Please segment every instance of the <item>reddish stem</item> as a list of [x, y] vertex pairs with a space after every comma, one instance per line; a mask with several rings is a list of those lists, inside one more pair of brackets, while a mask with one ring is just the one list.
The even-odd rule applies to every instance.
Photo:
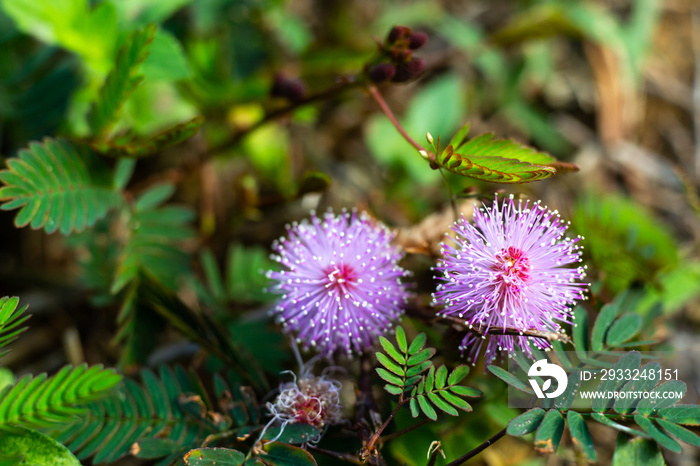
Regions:
[[419, 151], [427, 152], [423, 147], [411, 138], [397, 119], [378, 90], [375, 85], [368, 85], [367, 88], [370, 94], [383, 112], [406, 141]]

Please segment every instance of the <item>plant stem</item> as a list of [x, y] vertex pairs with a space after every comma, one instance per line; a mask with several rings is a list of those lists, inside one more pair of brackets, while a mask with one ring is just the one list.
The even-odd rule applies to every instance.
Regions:
[[443, 171], [442, 168], [439, 168], [439, 171], [442, 177], [448, 192], [449, 198], [455, 221], [457, 221], [459, 216], [455, 200], [455, 196]]
[[365, 460], [376, 452], [375, 444], [379, 439], [381, 434], [392, 420], [399, 410], [406, 402], [408, 400], [404, 400], [403, 395], [400, 395], [399, 400], [396, 407], [379, 428], [375, 432], [364, 447], [362, 449], [360, 456], [361, 460]]
[[406, 141], [419, 151], [423, 151], [427, 152], [423, 147], [411, 138], [399, 122], [378, 90], [376, 86], [369, 84], [367, 88], [370, 94], [383, 112], [387, 117], [396, 129]]
[[208, 149], [203, 155], [205, 158], [214, 154], [220, 152], [236, 145], [248, 134], [254, 131], [269, 122], [292, 112], [297, 109], [306, 105], [338, 95], [351, 88], [360, 85], [361, 83], [357, 76], [345, 77], [337, 84], [329, 88], [301, 99], [288, 105], [266, 113], [262, 118], [250, 126], [234, 132], [231, 136], [222, 142]]
[[381, 437], [380, 440], [381, 443], [385, 443], [389, 441], [399, 437], [420, 427], [431, 421], [428, 419], [424, 419], [412, 425], [398, 431]]
[[345, 453], [337, 452], [325, 449], [309, 444], [308, 447], [314, 451], [334, 457], [356, 465], [361, 465], [363, 464], [357, 456]]
[[507, 433], [505, 428], [487, 440], [476, 448], [470, 451], [461, 457], [454, 460], [446, 465], [444, 466], [457, 466], [462, 464], [473, 457], [480, 453], [487, 448], [493, 444], [501, 438]]

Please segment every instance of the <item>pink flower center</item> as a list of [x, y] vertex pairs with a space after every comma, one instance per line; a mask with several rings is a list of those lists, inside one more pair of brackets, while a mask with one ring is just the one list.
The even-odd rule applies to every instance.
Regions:
[[525, 253], [521, 250], [512, 246], [501, 250], [496, 256], [497, 261], [492, 268], [497, 274], [498, 279], [507, 287], [516, 287], [529, 279], [531, 267]]
[[295, 415], [294, 413], [295, 422], [319, 426], [323, 423], [323, 407], [319, 399], [315, 397], [308, 398], [300, 396], [294, 406]]
[[343, 263], [331, 266], [323, 272], [327, 274], [328, 282], [326, 287], [332, 287], [342, 293], [346, 293], [350, 287], [356, 283], [357, 277], [353, 268], [349, 265]]

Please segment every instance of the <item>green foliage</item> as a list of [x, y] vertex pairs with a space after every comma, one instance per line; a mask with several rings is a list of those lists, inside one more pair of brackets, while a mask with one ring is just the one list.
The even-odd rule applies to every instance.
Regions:
[[169, 184], [161, 184], [153, 187], [144, 192], [137, 198], [129, 215], [125, 245], [119, 259], [111, 289], [112, 293], [117, 293], [138, 276], [139, 271], [143, 269], [156, 276], [169, 287], [175, 287], [177, 278], [189, 272], [189, 256], [181, 247], [182, 242], [193, 239], [193, 232], [189, 225], [195, 214], [188, 208], [175, 206], [163, 206], [164, 202], [171, 196], [175, 188]]
[[82, 405], [106, 396], [122, 379], [111, 369], [102, 369], [101, 365], [89, 367], [85, 365], [74, 367], [66, 365], [55, 376], [47, 377], [45, 373], [36, 377], [26, 375], [18, 380], [15, 384], [6, 386], [0, 392], [0, 428], [8, 425], [25, 426], [38, 428], [71, 421], [84, 413]]
[[90, 111], [88, 119], [92, 134], [99, 138], [104, 138], [116, 121], [120, 110], [127, 98], [140, 83], [144, 77], [139, 74], [139, 67], [149, 54], [149, 48], [157, 28], [153, 25], [148, 25], [142, 29], [134, 32], [117, 54], [115, 67], [107, 77], [96, 102]]
[[596, 270], [600, 271], [600, 277], [611, 292], [618, 293], [627, 288], [635, 281], [650, 282], [660, 270], [675, 265], [678, 259], [676, 240], [666, 226], [642, 207], [619, 196], [610, 195], [599, 197], [591, 194], [579, 202], [571, 220], [574, 230], [585, 238], [584, 256], [588, 257]]
[[[21, 308], [17, 308], [20, 299], [16, 297], [2, 297], [0, 300], [0, 349], [10, 344], [23, 332], [28, 328], [20, 326], [28, 320], [30, 315], [22, 315], [27, 308], [27, 305]], [[6, 354], [9, 350], [0, 351], [0, 358]]]
[[[113, 461], [127, 454], [130, 450], [142, 457], [166, 457], [165, 463], [182, 457], [184, 452], [199, 445], [208, 436], [231, 430], [244, 438], [251, 430], [245, 425], [261, 421], [259, 408], [250, 390], [237, 386], [231, 386], [218, 376], [215, 382], [213, 405], [199, 378], [177, 366], [174, 372], [163, 365], [157, 376], [149, 370], [141, 371], [142, 385], [127, 379], [116, 396], [87, 405], [88, 411], [79, 421], [67, 426], [56, 433], [56, 438], [65, 444], [82, 459], [94, 456], [93, 462]], [[156, 452], [155, 445], [160, 446]]]
[[450, 172], [488, 182], [503, 183], [525, 183], [548, 178], [556, 174], [559, 170], [566, 171], [577, 170], [576, 166], [569, 164], [561, 164], [548, 154], [537, 152], [533, 149], [510, 140], [493, 140], [493, 134], [484, 134], [470, 140], [465, 141], [471, 125], [467, 124], [454, 136], [448, 145], [441, 151], [439, 145], [439, 137], [436, 145], [433, 145], [432, 136], [428, 138], [435, 155], [435, 159], [428, 155], [424, 155], [431, 163]]
[[434, 366], [431, 366], [427, 374], [423, 376], [418, 384], [413, 387], [409, 404], [413, 417], [419, 416], [419, 410], [429, 418], [433, 420], [437, 420], [436, 408], [450, 415], [457, 416], [458, 412], [455, 408], [468, 412], [472, 411], [472, 406], [460, 397], [480, 397], [482, 393], [474, 388], [458, 385], [468, 374], [470, 368], [464, 364], [455, 368], [449, 375], [446, 367], [442, 365], [436, 371]]
[[222, 274], [212, 251], [204, 248], [200, 254], [199, 261], [205, 278], [204, 282], [195, 278], [190, 282], [199, 297], [206, 306], [216, 310], [221, 313], [225, 313], [228, 306], [232, 303], [247, 305], [262, 303], [272, 300], [276, 296], [266, 291], [269, 281], [262, 271], [273, 270], [277, 264], [270, 260], [268, 251], [261, 247], [248, 247], [238, 243], [231, 243], [228, 247], [224, 267], [224, 274]]
[[50, 437], [42, 433], [27, 428], [14, 426], [9, 428], [4, 426], [0, 434], [0, 464], [12, 466], [19, 465], [46, 466], [81, 466], [80, 462], [66, 447]]
[[121, 195], [110, 187], [105, 164], [87, 149], [63, 139], [47, 139], [42, 143], [31, 143], [28, 149], [20, 151], [19, 157], [8, 160], [8, 169], [0, 172], [0, 180], [5, 184], [0, 190], [0, 199], [6, 201], [0, 208], [4, 210], [20, 209], [15, 219], [16, 227], [23, 227], [30, 224], [33, 229], [43, 228], [48, 234], [58, 230], [65, 235], [75, 231], [80, 231], [93, 225], [121, 202]]
[[[436, 371], [430, 360], [435, 353], [435, 348], [424, 348], [427, 337], [422, 332], [409, 344], [402, 326], [397, 326], [395, 333], [398, 349], [385, 337], [380, 337], [380, 343], [385, 353], [375, 352], [378, 361], [383, 367], [377, 368], [376, 372], [387, 384], [383, 387], [388, 393], [399, 396], [400, 403], [408, 402], [412, 416], [417, 417], [421, 412], [433, 421], [437, 419], [436, 409], [454, 416], [458, 415], [457, 409], [471, 411], [473, 407], [461, 397], [480, 397], [481, 391], [458, 384], [469, 374], [469, 367], [461, 364], [448, 374], [448, 369], [443, 364]], [[411, 396], [404, 398], [409, 389]]]
[[184, 457], [185, 463], [189, 466], [211, 466], [215, 465], [228, 466], [237, 466], [242, 464], [246, 458], [244, 454], [236, 450], [221, 448], [197, 448], [189, 451]]
[[139, 138], [131, 136], [122, 136], [107, 140], [95, 140], [91, 145], [95, 150], [105, 155], [113, 157], [119, 157], [140, 158], [152, 155], [164, 149], [178, 144], [192, 137], [197, 132], [204, 122], [203, 117], [197, 117], [184, 123], [176, 125], [150, 137], [144, 138]]

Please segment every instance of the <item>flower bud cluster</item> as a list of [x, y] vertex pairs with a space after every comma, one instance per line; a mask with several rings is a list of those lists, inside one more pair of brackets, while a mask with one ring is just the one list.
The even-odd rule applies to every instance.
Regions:
[[394, 26], [389, 33], [384, 43], [380, 46], [381, 56], [380, 62], [368, 68], [367, 73], [370, 80], [376, 83], [390, 82], [406, 82], [418, 78], [425, 71], [425, 61], [421, 58], [413, 56], [414, 51], [424, 46], [428, 40], [427, 34], [423, 32], [414, 32], [408, 26]]

